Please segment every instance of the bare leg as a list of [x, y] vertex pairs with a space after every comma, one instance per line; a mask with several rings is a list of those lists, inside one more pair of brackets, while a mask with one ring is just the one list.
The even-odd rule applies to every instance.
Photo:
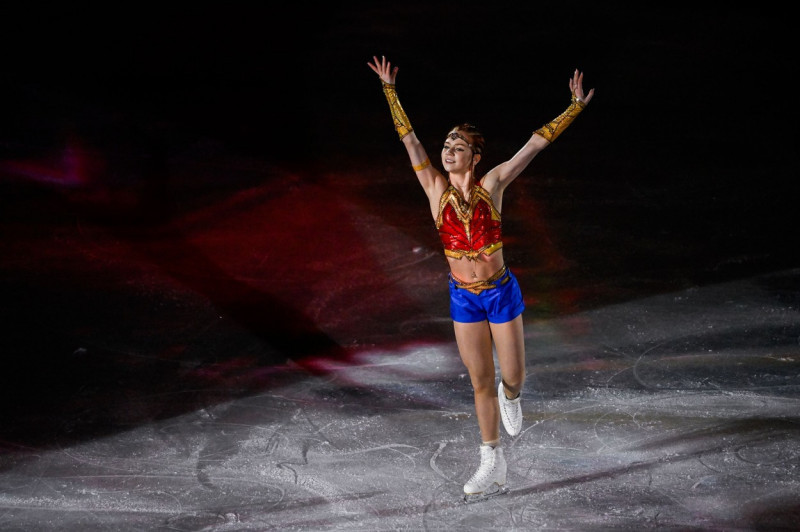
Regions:
[[492, 336], [497, 354], [502, 380], [507, 391], [506, 395], [509, 399], [513, 399], [521, 392], [526, 375], [525, 362], [525, 351], [522, 314], [513, 320], [500, 324], [490, 324]]
[[495, 375], [491, 330], [487, 321], [474, 323], [468, 323], [454, 322], [455, 335], [461, 358], [467, 369], [473, 386], [475, 408], [482, 440], [484, 442], [499, 440], [499, 407], [496, 394]]

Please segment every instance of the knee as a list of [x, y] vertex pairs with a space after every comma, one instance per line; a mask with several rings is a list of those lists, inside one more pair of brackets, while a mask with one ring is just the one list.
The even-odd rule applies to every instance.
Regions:
[[495, 383], [494, 379], [486, 378], [482, 378], [478, 379], [472, 379], [472, 385], [475, 396], [481, 396], [492, 395], [496, 392]]

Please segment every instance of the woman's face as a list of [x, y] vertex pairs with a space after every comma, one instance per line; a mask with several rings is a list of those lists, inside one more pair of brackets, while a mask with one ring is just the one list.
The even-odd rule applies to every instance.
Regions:
[[442, 150], [442, 163], [445, 171], [450, 172], [462, 173], [468, 171], [470, 168], [473, 157], [473, 152], [467, 141], [460, 137], [450, 134], [445, 140]]

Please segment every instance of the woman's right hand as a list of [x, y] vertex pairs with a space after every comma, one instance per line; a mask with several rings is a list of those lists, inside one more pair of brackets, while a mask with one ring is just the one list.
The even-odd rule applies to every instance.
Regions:
[[368, 62], [368, 66], [377, 74], [384, 83], [394, 84], [399, 67], [391, 68], [391, 63], [386, 60], [385, 56], [382, 56], [381, 61], [378, 60], [377, 56], [373, 56], [374, 64]]

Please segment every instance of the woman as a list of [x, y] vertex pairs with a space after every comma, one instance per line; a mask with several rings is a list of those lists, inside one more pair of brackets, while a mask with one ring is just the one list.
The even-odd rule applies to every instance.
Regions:
[[[520, 433], [522, 422], [520, 396], [525, 377], [525, 358], [522, 313], [525, 307], [517, 279], [504, 263], [501, 236], [501, 214], [504, 189], [525, 169], [535, 156], [553, 142], [585, 107], [594, 96], [594, 88], [584, 94], [583, 75], [576, 69], [568, 84], [573, 98], [566, 111], [534, 132], [524, 146], [509, 160], [500, 164], [478, 179], [475, 170], [481, 159], [485, 143], [482, 135], [470, 124], [457, 125], [445, 137], [440, 159], [447, 176], [432, 166], [423, 146], [417, 137], [398, 99], [395, 84], [398, 69], [384, 58], [374, 57], [369, 66], [380, 78], [397, 132], [406, 149], [415, 173], [427, 196], [431, 213], [441, 238], [449, 266], [450, 306], [458, 349], [469, 374], [473, 388], [475, 408], [482, 441], [480, 448], [481, 465], [464, 486], [465, 500], [470, 501], [505, 491], [506, 463], [500, 444], [499, 417], [511, 437]], [[492, 342], [497, 354], [501, 376], [497, 389]]]

